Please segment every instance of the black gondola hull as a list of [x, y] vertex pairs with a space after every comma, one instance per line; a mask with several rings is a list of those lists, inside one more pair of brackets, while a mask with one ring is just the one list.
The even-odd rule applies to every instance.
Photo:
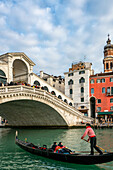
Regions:
[[15, 142], [19, 147], [20, 147], [28, 152], [29, 152], [36, 155], [52, 159], [65, 162], [77, 164], [91, 165], [92, 164], [99, 164], [108, 162], [113, 161], [113, 152], [108, 153], [101, 155], [96, 155], [80, 154], [66, 154], [58, 153], [50, 152], [47, 148], [46, 150], [42, 150], [38, 148], [32, 147], [26, 145], [26, 142], [22, 141], [17, 138], [16, 137]]

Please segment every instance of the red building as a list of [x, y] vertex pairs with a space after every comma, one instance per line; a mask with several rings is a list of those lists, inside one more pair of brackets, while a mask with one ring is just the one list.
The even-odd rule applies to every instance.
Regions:
[[111, 44], [111, 40], [109, 38], [109, 34], [108, 36], [107, 44], [104, 48], [104, 58], [103, 62], [104, 66], [104, 73], [100, 73], [95, 75], [91, 75], [90, 78], [90, 86], [89, 84], [90, 92], [90, 105], [91, 117], [104, 117], [107, 121], [107, 118], [112, 118], [113, 116], [113, 45]]

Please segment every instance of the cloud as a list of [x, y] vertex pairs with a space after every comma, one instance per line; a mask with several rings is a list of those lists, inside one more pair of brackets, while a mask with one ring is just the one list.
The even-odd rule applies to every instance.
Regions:
[[68, 71], [70, 66], [72, 62], [84, 61], [84, 56], [86, 56], [85, 62], [86, 61], [92, 62], [95, 73], [103, 71], [103, 60], [104, 56], [103, 53], [104, 45], [106, 45], [107, 35], [109, 32], [111, 40], [113, 39], [113, 19], [112, 14], [113, 8], [113, 4], [112, 0], [108, 0], [106, 4], [106, 0], [101, 1], [93, 0], [92, 1], [88, 0], [61, 0], [45, 0], [23, 0], [1, 0], [0, 3], [0, 53], [12, 52], [21, 51], [25, 53], [36, 63], [33, 71], [38, 72], [41, 70], [50, 74], [57, 75], [63, 75], [63, 73]]

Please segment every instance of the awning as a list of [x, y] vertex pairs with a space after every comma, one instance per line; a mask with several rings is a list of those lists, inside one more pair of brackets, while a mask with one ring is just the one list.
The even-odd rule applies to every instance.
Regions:
[[113, 112], [98, 112], [98, 115], [106, 115], [113, 114]]

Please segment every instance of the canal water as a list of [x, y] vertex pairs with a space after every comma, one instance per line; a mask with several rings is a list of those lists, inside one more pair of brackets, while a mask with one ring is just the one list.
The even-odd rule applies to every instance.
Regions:
[[[0, 170], [100, 170], [98, 169], [105, 170], [113, 170], [113, 162], [95, 165], [80, 165], [68, 163], [66, 163], [45, 158], [34, 155], [23, 150], [16, 145], [15, 144], [15, 131], [18, 130], [20, 139], [25, 140], [27, 137], [27, 141], [31, 142], [37, 145], [43, 146], [43, 144], [47, 144], [49, 148], [54, 141], [60, 142], [61, 141], [66, 146], [71, 149], [75, 151], [89, 151], [90, 149], [90, 144], [82, 140], [81, 139], [82, 134], [84, 133], [85, 129], [16, 129], [0, 128]], [[108, 151], [113, 151], [113, 129], [102, 129], [96, 130], [94, 129], [95, 132], [97, 136], [97, 145], [101, 147]]]

